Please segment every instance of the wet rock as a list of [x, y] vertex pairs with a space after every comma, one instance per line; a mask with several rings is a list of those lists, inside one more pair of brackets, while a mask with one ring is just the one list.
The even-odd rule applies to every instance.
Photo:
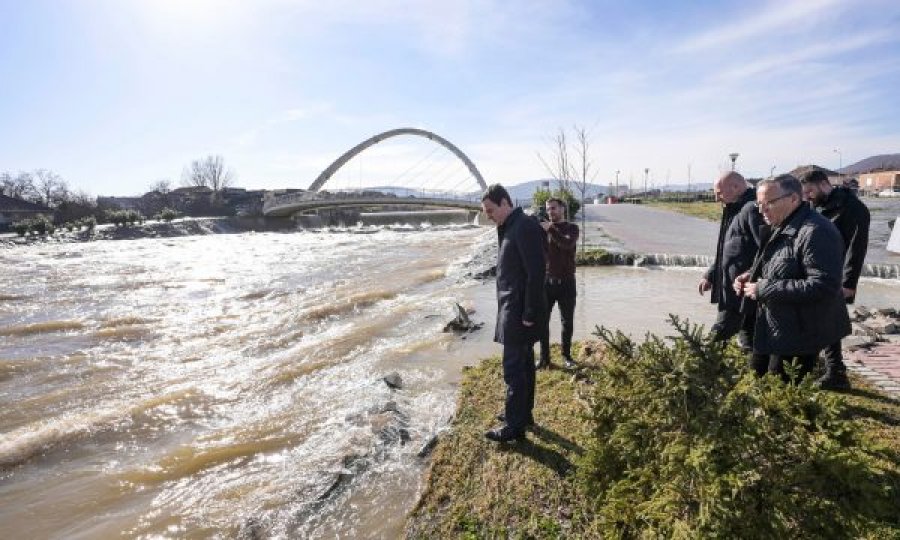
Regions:
[[400, 413], [399, 407], [395, 401], [388, 401], [381, 407], [381, 412], [387, 412]]
[[857, 336], [867, 336], [876, 337], [877, 333], [871, 328], [864, 324], [858, 322], [854, 322], [851, 324], [852, 330], [852, 335]]
[[634, 260], [633, 265], [636, 267], [641, 267], [646, 266], [650, 264], [650, 262], [646, 256], [637, 256]]
[[842, 341], [842, 347], [850, 351], [853, 351], [868, 347], [874, 344], [876, 340], [873, 336], [867, 335], [855, 335], [846, 337]]
[[862, 321], [866, 319], [873, 314], [864, 306], [858, 306], [853, 308], [850, 314], [853, 321]]
[[419, 450], [417, 453], [417, 457], [422, 458], [429, 456], [432, 452], [436, 446], [439, 440], [439, 434], [435, 434], [431, 436]]
[[455, 304], [456, 311], [456, 315], [454, 319], [447, 323], [443, 330], [444, 332], [465, 333], [474, 331], [480, 329], [483, 325], [480, 323], [473, 323], [469, 316], [469, 312], [458, 303]]
[[403, 382], [401, 376], [397, 372], [392, 372], [383, 378], [383, 380], [388, 387], [394, 390], [402, 388]]
[[895, 334], [900, 333], [900, 328], [894, 321], [879, 317], [867, 320], [864, 324], [865, 326], [878, 334]]
[[265, 533], [266, 529], [259, 517], [249, 517], [239, 528], [237, 538], [241, 540], [260, 540], [266, 537]]
[[882, 308], [877, 310], [878, 315], [885, 317], [895, 318], [897, 315], [897, 310], [893, 308]]

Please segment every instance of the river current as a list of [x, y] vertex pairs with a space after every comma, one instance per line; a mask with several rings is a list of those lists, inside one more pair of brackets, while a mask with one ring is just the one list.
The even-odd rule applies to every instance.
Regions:
[[[468, 278], [470, 260], [496, 241], [493, 230], [466, 226], [363, 228], [317, 232], [237, 234], [66, 244], [41, 244], [0, 251], [0, 538], [393, 538], [401, 536], [405, 515], [414, 504], [427, 462], [416, 453], [452, 416], [461, 367], [500, 350], [493, 342], [494, 284]], [[714, 308], [696, 290], [700, 269], [580, 268], [575, 339], [587, 338], [596, 323], [619, 328], [639, 337], [646, 331], [667, 333], [666, 313], [679, 313], [706, 325], [714, 320]], [[900, 305], [900, 288], [892, 281], [866, 280], [860, 287], [860, 302], [872, 306]], [[485, 328], [463, 337], [441, 332], [458, 302], [474, 310], [472, 318]], [[402, 387], [392, 391], [382, 378], [393, 371], [402, 376]], [[558, 319], [554, 316], [551, 337], [558, 341]]]

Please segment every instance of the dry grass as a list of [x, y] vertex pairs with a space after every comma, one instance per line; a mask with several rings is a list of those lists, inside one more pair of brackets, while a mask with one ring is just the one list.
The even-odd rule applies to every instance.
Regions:
[[656, 201], [646, 201], [647, 205], [672, 211], [704, 219], [717, 222], [721, 219], [722, 211], [721, 203], [700, 201], [696, 202], [678, 202]]

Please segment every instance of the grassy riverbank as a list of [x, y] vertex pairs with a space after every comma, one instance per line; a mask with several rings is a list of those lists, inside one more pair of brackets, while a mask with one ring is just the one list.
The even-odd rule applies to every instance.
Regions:
[[721, 203], [700, 201], [694, 202], [680, 202], [658, 201], [648, 200], [645, 204], [656, 207], [712, 221], [719, 221], [722, 213], [722, 208]]
[[[482, 432], [496, 424], [495, 415], [502, 410], [504, 390], [499, 359], [491, 358], [465, 372], [451, 431], [441, 439], [434, 453], [426, 487], [408, 522], [407, 533], [409, 538], [574, 538], [595, 537], [598, 533], [596, 500], [586, 494], [578, 473], [593, 438], [590, 408], [593, 385], [588, 380], [560, 370], [538, 372], [535, 415], [537, 426], [528, 434], [528, 441], [499, 446], [484, 439]], [[854, 390], [840, 396], [845, 416], [861, 429], [862, 434], [881, 448], [879, 460], [886, 473], [884, 482], [895, 483], [900, 471], [900, 404], [880, 394], [858, 378], [853, 378]], [[864, 529], [862, 537], [900, 538], [900, 525], [876, 523], [869, 529]], [[586, 357], [582, 354], [587, 373], [600, 368], [601, 354]], [[895, 491], [890, 504], [900, 507]]]

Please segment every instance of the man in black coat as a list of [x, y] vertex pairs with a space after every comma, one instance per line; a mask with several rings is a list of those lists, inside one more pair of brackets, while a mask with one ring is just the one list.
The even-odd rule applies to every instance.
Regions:
[[798, 362], [797, 382], [811, 371], [819, 351], [850, 333], [849, 317], [841, 292], [843, 249], [841, 237], [834, 224], [804, 203], [800, 181], [790, 175], [782, 175], [776, 178], [762, 181], [757, 187], [757, 203], [766, 223], [773, 228], [765, 240], [750, 271], [738, 276], [734, 283], [735, 292], [757, 301], [751, 366], [760, 375], [767, 372], [789, 379], [784, 366], [795, 358]]
[[[732, 170], [719, 178], [714, 184], [716, 199], [722, 203], [723, 208], [714, 262], [705, 273], [698, 286], [700, 295], [711, 290], [711, 303], [716, 304], [718, 309], [717, 317], [712, 329], [717, 340], [727, 340], [740, 332], [739, 340], [744, 346], [749, 346], [750, 335], [746, 330], [742, 330], [742, 323], [744, 319], [739, 311], [740, 302], [732, 292], [732, 283], [738, 273], [729, 273], [729, 269], [733, 269], [738, 259], [752, 257], [755, 253], [734, 252], [724, 253], [728, 230], [733, 221], [743, 207], [755, 199], [755, 190], [749, 187], [743, 177]], [[740, 242], [736, 242], [729, 247], [736, 248], [740, 246]], [[745, 272], [749, 264], [739, 270]]]
[[513, 207], [512, 200], [504, 187], [496, 183], [486, 190], [482, 198], [482, 207], [486, 216], [497, 225], [499, 246], [496, 273], [498, 309], [494, 341], [503, 344], [503, 375], [507, 388], [504, 414], [501, 419], [506, 423], [485, 433], [487, 439], [502, 442], [523, 438], [526, 428], [534, 423], [533, 416], [535, 385], [535, 366], [533, 346], [543, 331], [546, 312], [544, 297], [545, 259], [543, 246], [545, 233], [536, 219], [524, 214], [521, 208]]
[[[844, 242], [844, 258], [842, 292], [847, 304], [852, 304], [854, 300], [858, 281], [862, 271], [867, 250], [870, 220], [870, 214], [865, 204], [849, 189], [843, 186], [833, 187], [825, 173], [820, 170], [811, 170], [800, 178], [805, 198], [836, 226]], [[823, 389], [850, 389], [850, 384], [846, 374], [846, 367], [843, 361], [840, 341], [823, 348], [822, 354], [824, 358], [826, 370], [824, 375], [817, 382]]]

